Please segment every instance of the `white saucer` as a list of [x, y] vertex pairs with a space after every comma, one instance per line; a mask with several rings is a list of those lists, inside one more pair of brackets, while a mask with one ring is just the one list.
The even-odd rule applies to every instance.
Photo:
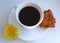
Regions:
[[8, 22], [8, 24], [13, 24], [18, 27], [19, 31], [19, 38], [23, 40], [30, 41], [39, 39], [43, 36], [45, 35], [48, 30], [49, 29], [41, 28], [39, 26], [36, 28], [31, 30], [27, 29], [23, 29], [25, 28], [21, 26], [17, 21], [15, 15], [15, 11], [14, 7], [9, 15]]

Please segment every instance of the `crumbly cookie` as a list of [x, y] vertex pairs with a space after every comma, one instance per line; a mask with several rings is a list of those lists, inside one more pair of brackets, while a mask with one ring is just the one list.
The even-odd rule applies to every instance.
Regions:
[[56, 22], [52, 12], [49, 8], [48, 10], [44, 11], [44, 18], [41, 24], [40, 23], [40, 27], [47, 28], [54, 28], [55, 26], [55, 24]]

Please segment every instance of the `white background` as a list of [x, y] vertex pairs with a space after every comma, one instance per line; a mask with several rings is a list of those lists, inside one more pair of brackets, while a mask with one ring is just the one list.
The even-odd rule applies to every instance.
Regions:
[[[0, 43], [60, 43], [60, 0], [0, 0]], [[15, 4], [17, 4], [17, 5], [25, 1], [33, 1], [37, 2], [45, 9], [51, 9], [53, 12], [56, 19], [56, 27], [52, 29], [49, 29], [45, 36], [37, 40], [33, 41], [24, 41], [20, 39], [15, 40], [11, 41], [7, 40], [4, 36], [3, 34], [4, 28], [8, 23], [8, 17], [10, 12]]]

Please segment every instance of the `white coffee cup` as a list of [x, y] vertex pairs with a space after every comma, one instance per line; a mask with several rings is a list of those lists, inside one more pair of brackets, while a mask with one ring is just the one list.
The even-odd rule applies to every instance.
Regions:
[[[19, 24], [23, 26], [24, 28], [31, 29], [36, 28], [42, 21], [44, 16], [43, 11], [41, 7], [38, 3], [34, 2], [24, 2], [22, 3], [17, 6], [16, 7], [16, 18]], [[39, 22], [35, 25], [31, 26], [27, 26], [21, 23], [18, 16], [20, 11], [22, 10], [20, 9], [24, 9], [23, 8], [28, 6], [32, 6], [36, 8], [39, 12], [40, 14], [40, 18]]]

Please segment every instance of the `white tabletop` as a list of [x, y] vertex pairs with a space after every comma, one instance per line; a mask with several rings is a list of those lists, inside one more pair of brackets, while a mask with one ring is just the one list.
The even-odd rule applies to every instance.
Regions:
[[45, 34], [46, 35], [41, 38], [37, 40], [33, 41], [24, 41], [20, 39], [15, 40], [11, 41], [8, 40], [4, 37], [3, 32], [4, 28], [8, 23], [8, 17], [11, 10], [16, 3], [17, 5], [25, 1], [29, 1], [29, 0], [0, 0], [0, 43], [60, 43], [60, 27], [59, 29], [60, 25], [60, 0], [42, 0], [44, 1], [40, 0], [31, 0], [30, 1], [34, 1], [39, 3], [44, 9], [51, 9], [53, 12], [56, 19], [56, 27], [52, 29], [49, 29], [47, 33]]

